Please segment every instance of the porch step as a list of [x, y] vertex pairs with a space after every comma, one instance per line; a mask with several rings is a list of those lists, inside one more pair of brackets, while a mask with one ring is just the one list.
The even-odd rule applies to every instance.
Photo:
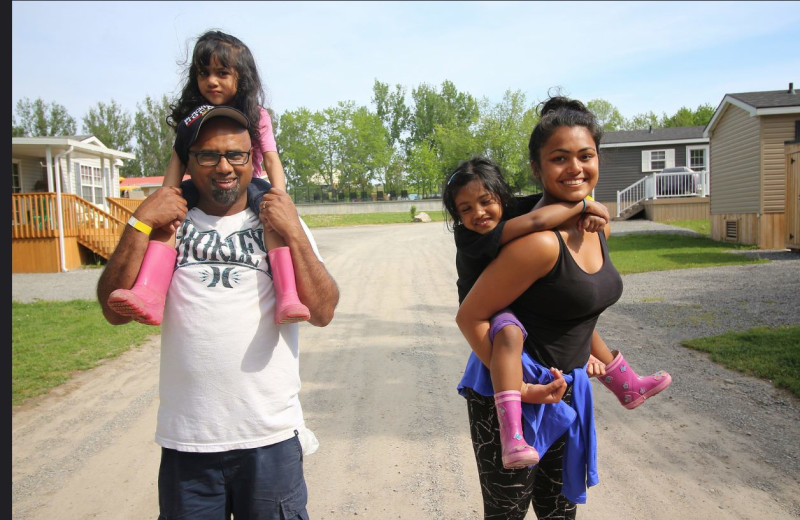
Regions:
[[620, 215], [613, 218], [611, 220], [622, 221], [627, 220], [635, 216], [644, 211], [644, 206], [641, 202], [637, 202], [620, 213]]
[[80, 235], [77, 238], [78, 243], [89, 249], [106, 260], [108, 260], [115, 249], [119, 240], [118, 236], [112, 233], [102, 233], [104, 234]]

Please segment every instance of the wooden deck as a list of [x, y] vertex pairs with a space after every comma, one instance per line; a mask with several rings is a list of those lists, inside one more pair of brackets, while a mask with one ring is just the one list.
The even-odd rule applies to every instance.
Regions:
[[[56, 193], [25, 193], [12, 195], [12, 273], [56, 272], [73, 269], [90, 262], [93, 254], [106, 259], [113, 253], [126, 222], [141, 201], [128, 199], [108, 199], [110, 211], [106, 212], [76, 195], [61, 194], [61, 212], [64, 219], [60, 230], [58, 222], [58, 201]], [[63, 236], [64, 246], [64, 266], [60, 266], [59, 240]]]

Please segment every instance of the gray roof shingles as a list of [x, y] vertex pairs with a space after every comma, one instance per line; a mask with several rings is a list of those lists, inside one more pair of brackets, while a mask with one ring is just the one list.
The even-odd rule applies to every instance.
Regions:
[[797, 89], [793, 89], [793, 94], [788, 88], [783, 90], [754, 92], [727, 94], [731, 97], [747, 104], [757, 109], [800, 106], [800, 93]]
[[691, 127], [681, 127], [655, 128], [651, 130], [646, 129], [642, 130], [624, 131], [604, 132], [602, 139], [602, 144], [610, 144], [674, 140], [693, 139], [703, 139], [704, 126], [693, 126]]

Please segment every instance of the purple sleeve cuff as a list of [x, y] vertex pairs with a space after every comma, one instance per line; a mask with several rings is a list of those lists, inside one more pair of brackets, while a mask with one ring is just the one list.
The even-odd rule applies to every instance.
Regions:
[[509, 325], [513, 325], [517, 327], [522, 331], [523, 339], [527, 338], [527, 331], [521, 323], [511, 311], [510, 309], [506, 308], [492, 316], [490, 323], [489, 337], [491, 342], [494, 342], [494, 339], [497, 333], [505, 327]]

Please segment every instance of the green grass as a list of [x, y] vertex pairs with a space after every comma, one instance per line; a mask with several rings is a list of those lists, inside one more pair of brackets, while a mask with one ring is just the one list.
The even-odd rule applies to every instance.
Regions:
[[[363, 225], [376, 225], [385, 224], [408, 223], [413, 222], [410, 212], [395, 212], [393, 213], [375, 213], [353, 214], [323, 214], [317, 215], [311, 214], [302, 216], [303, 221], [311, 228], [334, 227], [341, 227]], [[432, 221], [436, 222], [443, 221], [444, 217], [441, 210], [435, 211], [424, 211], [430, 216]], [[416, 211], [419, 213], [423, 211]]]
[[97, 302], [89, 300], [75, 300], [67, 302], [41, 301], [30, 303], [12, 302], [12, 405], [17, 405], [30, 398], [40, 395], [70, 379], [74, 372], [90, 369], [102, 360], [115, 357], [132, 347], [143, 344], [149, 336], [160, 333], [160, 328], [131, 323], [120, 326], [113, 326], [107, 323]]
[[748, 246], [717, 242], [707, 238], [684, 235], [656, 234], [630, 234], [616, 237], [612, 235], [608, 240], [611, 259], [619, 272], [623, 274], [690, 268], [765, 263], [765, 259], [754, 259], [738, 254], [727, 252], [733, 250], [754, 250], [755, 246]]
[[742, 332], [724, 334], [719, 336], [699, 338], [685, 341], [681, 344], [687, 347], [710, 353], [711, 360], [733, 370], [771, 381], [777, 387], [786, 389], [800, 398], [800, 326], [787, 326], [778, 328], [758, 327]]
[[710, 219], [701, 219], [697, 220], [669, 221], [663, 223], [688, 229], [696, 232], [706, 237], [710, 237], [711, 229]]

